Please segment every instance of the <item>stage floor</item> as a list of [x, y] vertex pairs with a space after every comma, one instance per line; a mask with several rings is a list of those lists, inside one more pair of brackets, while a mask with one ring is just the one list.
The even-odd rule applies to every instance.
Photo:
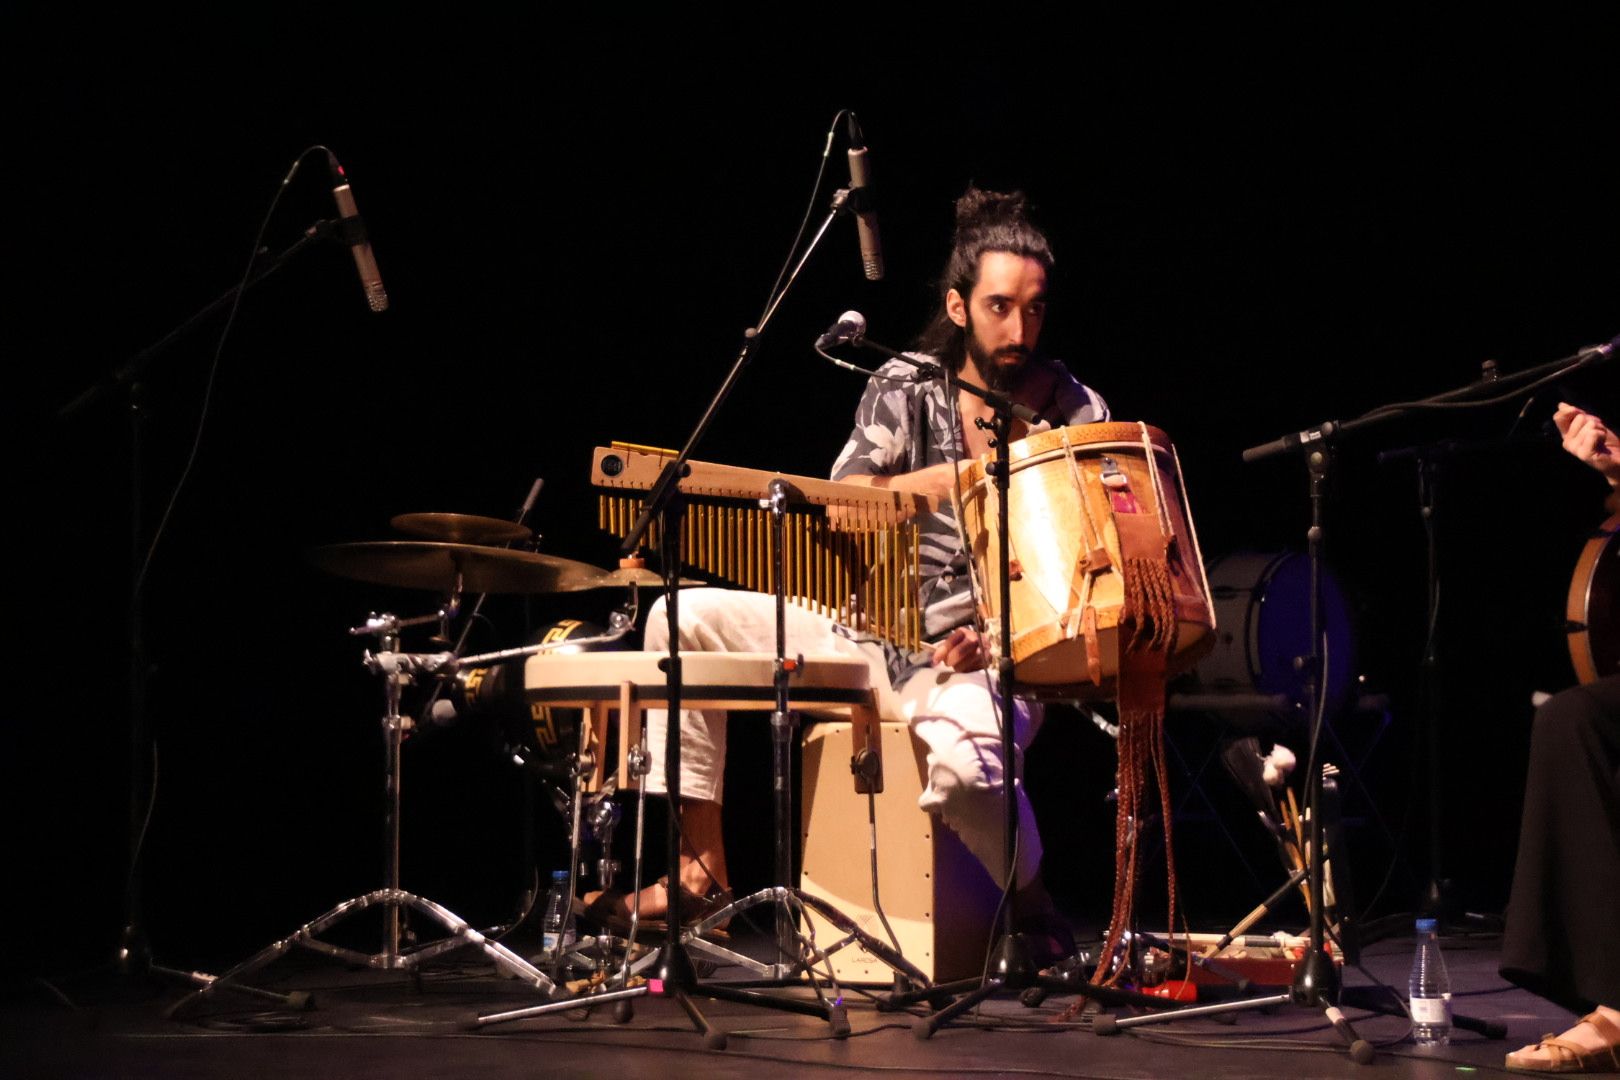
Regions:
[[[654, 997], [637, 998], [629, 1021], [616, 1024], [608, 1006], [468, 1030], [470, 1017], [535, 1004], [535, 999], [464, 952], [462, 964], [435, 967], [416, 982], [405, 976], [352, 970], [309, 954], [286, 958], [267, 968], [259, 984], [313, 990], [315, 1007], [290, 1014], [267, 1002], [229, 994], [196, 1010], [207, 1017], [186, 1022], [164, 1019], [164, 1011], [182, 992], [149, 980], [97, 975], [13, 985], [0, 1020], [0, 1075], [22, 1077], [398, 1077], [402, 1076], [755, 1077], [770, 1069], [785, 1077], [858, 1072], [888, 1075], [1061, 1077], [1437, 1077], [1477, 1071], [1501, 1072], [1504, 1053], [1573, 1022], [1568, 1013], [1504, 983], [1496, 973], [1498, 942], [1454, 937], [1444, 941], [1457, 1012], [1505, 1025], [1509, 1037], [1495, 1041], [1459, 1028], [1450, 1046], [1433, 1052], [1411, 1046], [1407, 1022], [1346, 1007], [1346, 1014], [1378, 1052], [1373, 1066], [1355, 1066], [1318, 1012], [1290, 1008], [1241, 1014], [1233, 1024], [1191, 1019], [1099, 1037], [1089, 1021], [1057, 1022], [1071, 997], [1054, 997], [1033, 1009], [1010, 997], [987, 1004], [973, 1021], [921, 1041], [913, 1035], [911, 1014], [878, 1011], [856, 991], [846, 992], [852, 1035], [837, 1040], [820, 1019], [733, 1003], [701, 1001], [704, 1014], [729, 1037], [727, 1049], [710, 1051], [674, 1002]], [[1404, 989], [1412, 949], [1409, 939], [1391, 939], [1366, 948], [1361, 971], [1347, 969], [1346, 987], [1369, 987], [1373, 978]], [[739, 933], [734, 944], [748, 952], [766, 944]]]

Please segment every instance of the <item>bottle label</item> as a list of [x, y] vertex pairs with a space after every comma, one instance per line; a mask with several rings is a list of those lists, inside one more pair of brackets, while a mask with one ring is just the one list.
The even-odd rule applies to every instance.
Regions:
[[1415, 1024], [1448, 1024], [1450, 1020], [1450, 1003], [1449, 994], [1442, 997], [1411, 997], [1409, 1001], [1411, 1016]]

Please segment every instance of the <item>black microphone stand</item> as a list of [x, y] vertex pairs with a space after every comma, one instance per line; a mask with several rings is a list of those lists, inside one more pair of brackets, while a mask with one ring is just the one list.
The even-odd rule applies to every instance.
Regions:
[[[1425, 533], [1426, 562], [1424, 620], [1426, 635], [1419, 676], [1425, 756], [1428, 875], [1419, 901], [1418, 914], [1439, 918], [1443, 930], [1500, 930], [1500, 920], [1493, 921], [1484, 916], [1464, 913], [1459, 921], [1453, 921], [1455, 905], [1449, 879], [1445, 876], [1444, 837], [1440, 754], [1443, 723], [1447, 710], [1441, 678], [1439, 616], [1441, 589], [1441, 513], [1444, 503], [1440, 497], [1448, 462], [1457, 455], [1488, 449], [1500, 443], [1464, 443], [1453, 439], [1381, 452], [1376, 456], [1379, 464], [1392, 464], [1411, 458], [1416, 466], [1419, 514]], [[1404, 912], [1379, 919], [1376, 926], [1363, 926], [1363, 937], [1380, 937], [1411, 925], [1412, 913]], [[1494, 363], [1489, 361], [1478, 385], [1495, 382]]]
[[1337, 1007], [1340, 988], [1339, 972], [1326, 948], [1322, 795], [1322, 767], [1318, 756], [1324, 719], [1322, 641], [1325, 619], [1321, 596], [1322, 552], [1326, 536], [1324, 509], [1332, 458], [1331, 442], [1351, 425], [1329, 423], [1310, 430], [1314, 436], [1287, 443], [1287, 438], [1244, 452], [1246, 462], [1294, 450], [1303, 453], [1307, 470], [1311, 521], [1306, 533], [1310, 572], [1309, 625], [1312, 629], [1307, 654], [1297, 660], [1303, 673], [1304, 699], [1312, 718], [1307, 759], [1308, 875], [1310, 918], [1304, 955], [1295, 968], [1292, 986], [1287, 992], [1204, 1006], [1186, 1006], [1155, 1015], [1120, 1018], [1105, 1014], [1095, 1020], [1094, 1032], [1108, 1036], [1126, 1028], [1187, 1017], [1200, 1017], [1289, 1004], [1321, 1011], [1349, 1045], [1350, 1056], [1358, 1064], [1369, 1064], [1374, 1058], [1373, 1045], [1358, 1036]]
[[668, 656], [661, 663], [665, 673], [668, 716], [665, 743], [665, 783], [669, 810], [665, 841], [669, 879], [665, 942], [648, 984], [651, 994], [670, 997], [678, 1003], [711, 1049], [725, 1048], [726, 1034], [714, 1028], [691, 999], [695, 995], [804, 1012], [803, 1002], [781, 1002], [746, 991], [710, 984], [700, 985], [688, 951], [681, 939], [680, 837], [677, 822], [681, 804], [680, 759], [681, 662], [679, 652], [680, 626], [679, 622], [680, 530], [685, 501], [678, 487], [691, 456], [708, 431], [756, 351], [761, 336], [835, 219], [849, 209], [850, 190], [841, 188], [833, 194], [827, 214], [779, 291], [768, 302], [758, 324], [745, 330], [742, 344], [733, 364], [678, 454], [664, 468], [649, 492], [642, 511], [620, 546], [621, 557], [631, 557], [638, 551], [654, 519], [659, 520], [668, 630]]
[[58, 422], [69, 422], [103, 401], [122, 395], [129, 418], [131, 598], [127, 617], [129, 730], [128, 879], [120, 937], [114, 960], [116, 969], [123, 975], [151, 972], [200, 984], [197, 974], [154, 965], [143, 922], [140, 853], [146, 821], [146, 801], [150, 798], [152, 747], [148, 699], [148, 670], [145, 649], [145, 605], [139, 588], [149, 540], [144, 528], [146, 427], [150, 419], [142, 378], [155, 361], [172, 346], [315, 243], [341, 234], [341, 222], [323, 218], [307, 228], [296, 241], [272, 257], [261, 247], [245, 280], [229, 289], [60, 408], [54, 416]]
[[[884, 999], [885, 1007], [896, 1008], [917, 1001], [937, 1002], [952, 994], [962, 995], [955, 1000], [913, 1024], [913, 1036], [926, 1041], [939, 1029], [999, 992], [1020, 992], [1033, 986], [1057, 992], [1076, 992], [1109, 1003], [1165, 1008], [1166, 999], [1039, 974], [1025, 936], [1017, 931], [1017, 885], [1015, 859], [1018, 846], [1017, 775], [1015, 737], [1015, 679], [1010, 604], [1000, 620], [997, 671], [1003, 776], [1005, 899], [1001, 906], [1002, 918], [1000, 937], [986, 976], [892, 995]], [[951, 370], [860, 337], [855, 343], [918, 369], [918, 380], [943, 380], [950, 408], [957, 408], [957, 390], [979, 398], [992, 408], [992, 420], [978, 422], [991, 432], [995, 459], [989, 470], [997, 494], [1000, 537], [997, 572], [1001, 597], [1010, 596], [1011, 571], [1009, 510], [1011, 425], [1014, 418], [1033, 424], [1038, 418], [1034, 411], [1000, 393], [957, 379]]]
[[[1322, 765], [1317, 756], [1325, 716], [1322, 645], [1326, 618], [1321, 601], [1321, 560], [1326, 533], [1324, 510], [1333, 444], [1347, 434], [1411, 413], [1436, 408], [1462, 408], [1496, 403], [1532, 390], [1536, 385], [1609, 359], [1620, 344], [1620, 337], [1609, 342], [1499, 380], [1488, 379], [1417, 401], [1382, 406], [1348, 422], [1328, 421], [1243, 451], [1243, 461], [1252, 463], [1289, 453], [1301, 453], [1307, 468], [1311, 522], [1306, 534], [1310, 564], [1310, 645], [1306, 656], [1298, 659], [1305, 674], [1305, 698], [1313, 715], [1306, 780], [1310, 821], [1308, 861], [1311, 907], [1305, 954], [1297, 966], [1289, 992], [1211, 1005], [1182, 1007], [1151, 1016], [1099, 1017], [1093, 1029], [1102, 1036], [1130, 1027], [1287, 1004], [1321, 1011], [1348, 1045], [1350, 1056], [1357, 1064], [1370, 1064], [1375, 1057], [1372, 1045], [1359, 1037], [1337, 1007], [1342, 985], [1328, 948], [1324, 903], [1324, 878], [1327, 859], [1323, 848]], [[1491, 396], [1511, 385], [1505, 396]], [[1499, 1029], [1486, 1027], [1486, 1033], [1495, 1035]], [[1468, 1017], [1467, 1028], [1480, 1023]], [[1431, 732], [1431, 747], [1438, 740]]]

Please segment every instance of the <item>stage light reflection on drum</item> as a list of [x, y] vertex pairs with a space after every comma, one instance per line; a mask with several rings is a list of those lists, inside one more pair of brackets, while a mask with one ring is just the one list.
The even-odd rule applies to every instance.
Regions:
[[[1215, 693], [1281, 695], [1297, 707], [1305, 705], [1305, 673], [1295, 660], [1309, 652], [1310, 618], [1310, 562], [1305, 554], [1238, 552], [1213, 561], [1208, 570], [1219, 628], [1215, 649], [1195, 666], [1194, 674], [1202, 690]], [[1335, 577], [1325, 569], [1321, 580], [1326, 643], [1325, 701], [1330, 718], [1350, 704], [1356, 689], [1355, 637], [1346, 598]]]

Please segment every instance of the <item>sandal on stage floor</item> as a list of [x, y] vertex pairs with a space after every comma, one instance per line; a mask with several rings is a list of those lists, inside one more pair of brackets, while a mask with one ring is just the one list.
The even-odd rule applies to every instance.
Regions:
[[[620, 890], [610, 890], [601, 894], [584, 910], [584, 917], [617, 934], [626, 934], [631, 924], [632, 898]], [[680, 906], [683, 926], [692, 926], [734, 900], [731, 891], [712, 883], [706, 894], [699, 895], [681, 886]], [[667, 918], [661, 916], [642, 916], [638, 932], [662, 933], [667, 931]], [[723, 925], [706, 931], [704, 936], [721, 937], [727, 936]], [[667, 875], [656, 882], [668, 891], [669, 881]]]
[[[1536, 1046], [1509, 1053], [1504, 1063], [1508, 1069], [1529, 1072], [1567, 1073], [1620, 1072], [1620, 1027], [1595, 1010], [1583, 1018], [1580, 1023], [1592, 1026], [1605, 1041], [1604, 1048], [1588, 1049], [1565, 1039], [1548, 1034]], [[1544, 1050], [1547, 1056], [1533, 1058], [1528, 1055]]]

